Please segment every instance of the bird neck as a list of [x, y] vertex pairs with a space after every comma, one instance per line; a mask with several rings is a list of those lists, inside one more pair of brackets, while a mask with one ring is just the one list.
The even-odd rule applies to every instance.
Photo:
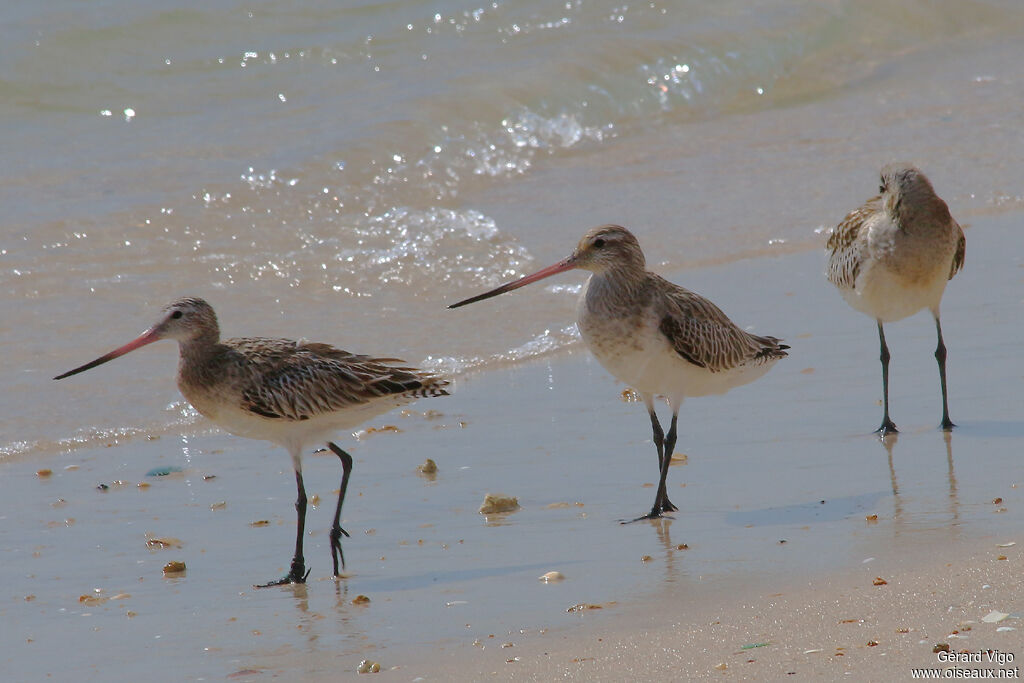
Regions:
[[215, 336], [179, 342], [179, 359], [177, 380], [178, 386], [185, 397], [195, 406], [197, 400], [223, 380], [227, 365], [223, 362], [225, 353], [230, 351], [229, 347], [219, 342]]
[[646, 270], [627, 267], [619, 267], [596, 272], [592, 276], [588, 286], [586, 296], [588, 305], [592, 310], [599, 308], [608, 311], [620, 309], [626, 310], [640, 297], [647, 279]]
[[217, 348], [221, 345], [219, 341], [219, 331], [216, 329], [205, 331], [194, 337], [186, 340], [179, 341], [179, 350], [181, 359], [183, 363], [190, 363], [194, 364], [199, 363], [211, 357], [216, 354]]

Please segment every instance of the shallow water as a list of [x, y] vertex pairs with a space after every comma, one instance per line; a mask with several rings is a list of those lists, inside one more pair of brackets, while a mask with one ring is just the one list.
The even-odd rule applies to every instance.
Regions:
[[[1022, 433], [1016, 383], [1022, 161], [1024, 13], [1014, 2], [899, 2], [643, 3], [529, 2], [255, 3], [105, 3], [101, 12], [69, 1], [7, 7], [0, 29], [0, 128], [6, 146], [1, 166], [0, 303], [0, 462], [4, 499], [0, 537], [9, 591], [1, 615], [20, 630], [1, 652], [10, 670], [25, 678], [69, 673], [49, 654], [63, 646], [96, 676], [138, 679], [159, 662], [191, 678], [221, 677], [284, 651], [337, 651], [344, 670], [368, 652], [564, 622], [574, 602], [641, 601], [670, 585], [702, 593], [710, 583], [755, 582], [765, 572], [823, 571], [929, 533], [1001, 534], [1021, 525], [1015, 506], [996, 514], [990, 500], [1021, 495], [1009, 486]], [[460, 379], [455, 397], [415, 404], [419, 416], [383, 418], [403, 428], [358, 442], [346, 548], [353, 576], [339, 587], [315, 580], [307, 589], [253, 592], [248, 586], [284, 572], [292, 541], [294, 482], [283, 451], [215, 432], [184, 403], [174, 387], [175, 347], [162, 343], [60, 384], [49, 379], [126, 341], [150, 323], [162, 304], [182, 294], [203, 295], [217, 308], [225, 334], [305, 337], [449, 371]], [[564, 257], [587, 227], [612, 220], [636, 231], [654, 269], [712, 298], [743, 326], [787, 338], [794, 354], [753, 386], [683, 407], [695, 425], [678, 446], [691, 460], [671, 472], [686, 513], [666, 528], [614, 524], [649, 508], [654, 459], [645, 415], [580, 348], [571, 321], [581, 273], [455, 312], [443, 305]], [[871, 322], [847, 309], [821, 277], [820, 232], [873, 193], [879, 166], [899, 157], [919, 163], [968, 230], [967, 268], [950, 287], [944, 306], [956, 432], [948, 450], [937, 432], [932, 329], [924, 315], [892, 329], [894, 418], [904, 431], [891, 457], [865, 433], [877, 424], [877, 353]], [[307, 558], [318, 580], [330, 574], [325, 532], [337, 465], [333, 458], [309, 457], [323, 507], [310, 515]], [[475, 511], [485, 492], [518, 494], [525, 509], [491, 527]], [[184, 539], [182, 552], [146, 550], [146, 531]], [[189, 562], [186, 578], [163, 580], [158, 569], [172, 556]], [[150, 467], [170, 464], [186, 471], [136, 489]], [[78, 599], [96, 588], [133, 597], [92, 606]], [[412, 471], [428, 455], [443, 468], [433, 484]], [[571, 578], [545, 587], [535, 577], [555, 567]], [[369, 610], [349, 604], [359, 592], [372, 596]], [[868, 509], [884, 521], [865, 528]]]
[[[1024, 12], [1012, 2], [823, 3], [816, 1], [693, 3], [536, 2], [516, 3], [402, 2], [343, 8], [335, 3], [177, 4], [107, 3], [100, 13], [68, 1], [10, 8], [0, 31], [0, 122], [6, 146], [0, 184], [5, 223], [0, 251], [0, 335], [6, 360], [0, 378], [19, 398], [0, 409], [0, 456], [53, 452], [115, 434], [173, 430], [194, 419], [174, 391], [172, 349], [152, 350], [87, 379], [88, 386], [131, 387], [87, 402], [82, 387], [53, 386], [47, 379], [126, 340], [147, 325], [163, 304], [184, 293], [204, 296], [218, 309], [225, 334], [306, 337], [456, 372], [530, 358], [576, 343], [570, 318], [581, 276], [573, 275], [516, 294], [516, 315], [496, 315], [493, 306], [446, 312], [443, 305], [564, 256], [591, 224], [618, 221], [638, 233], [652, 265], [662, 270], [817, 247], [817, 229], [834, 223], [873, 192], [881, 163], [902, 157], [920, 163], [961, 220], [1021, 208], [1022, 155], [1016, 154], [1024, 109], [1019, 70]], [[51, 401], [76, 407], [60, 414], [38, 409]]]
[[[951, 285], [944, 303], [953, 419], [960, 424], [948, 442], [937, 428], [939, 406], [932, 325], [925, 314], [891, 326], [893, 417], [903, 431], [889, 449], [869, 433], [880, 418], [876, 339], [871, 321], [847, 309], [821, 279], [819, 253], [802, 253], [667, 274], [716, 299], [731, 316], [758, 331], [780, 334], [793, 346], [791, 354], [759, 381], [720, 397], [695, 398], [682, 406], [680, 446], [688, 461], [670, 469], [670, 494], [681, 510], [668, 521], [619, 525], [650, 508], [656, 471], [646, 414], [585, 352], [569, 352], [461, 378], [453, 396], [423, 401], [373, 424], [400, 428], [343, 442], [356, 459], [345, 510], [347, 578], [331, 581], [327, 531], [340, 469], [333, 455], [305, 458], [306, 487], [322, 501], [309, 515], [306, 560], [313, 573], [306, 587], [253, 590], [251, 585], [285, 573], [294, 539], [293, 477], [282, 449], [217, 433], [175, 433], [7, 461], [0, 536], [8, 595], [0, 614], [11, 627], [3, 663], [15, 680], [75, 674], [106, 680], [133, 680], [173, 669], [175, 680], [285, 676], [324, 681], [351, 672], [366, 657], [406, 676], [437, 676], [436, 656], [479, 639], [488, 648], [586, 624], [601, 634], [675, 599], [704, 607], [837, 570], [881, 576], [909, 557], [929, 558], [965, 543], [1018, 541], [1024, 497], [1017, 461], [1024, 436], [1016, 358], [1022, 270], [1019, 255], [1007, 260], [1000, 248], [1017, 238], [1017, 217], [982, 218], [968, 233], [970, 266]], [[487, 492], [516, 495], [523, 509], [487, 519], [476, 511]], [[149, 550], [145, 534], [181, 539], [181, 549]], [[185, 576], [164, 579], [160, 568], [171, 559], [187, 562]], [[414, 471], [429, 456], [440, 466], [434, 481]], [[146, 471], [158, 466], [182, 467], [182, 474], [147, 478]], [[537, 577], [550, 570], [562, 571], [567, 580], [545, 586]], [[742, 292], [767, 279], [775, 284], [754, 298]], [[566, 611], [579, 603], [603, 606], [582, 615]], [[75, 653], [75, 661], [53, 659], [56, 647]], [[369, 605], [353, 605], [356, 595], [369, 596]]]

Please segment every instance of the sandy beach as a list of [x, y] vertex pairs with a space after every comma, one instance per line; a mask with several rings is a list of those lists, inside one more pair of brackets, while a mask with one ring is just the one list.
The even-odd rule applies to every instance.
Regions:
[[[911, 680], [914, 667], [1016, 672], [1024, 652], [1022, 336], [1024, 125], [1024, 9], [1004, 0], [861, 2], [721, 0], [715, 3], [416, 0], [358, 3], [210, 0], [201, 2], [13, 3], [0, 26], [0, 122], [7, 162], [1, 166], [0, 363], [0, 680], [63, 681], [594, 680]], [[170, 299], [199, 295], [215, 306], [224, 336], [302, 337], [360, 353], [396, 357], [454, 378], [452, 396], [419, 401], [337, 437], [355, 461], [342, 518], [346, 572], [334, 580], [328, 534], [342, 471], [334, 455], [305, 456], [307, 585], [254, 589], [286, 573], [295, 541], [295, 474], [283, 448], [226, 434], [195, 413], [174, 386], [178, 349], [165, 341], [57, 383], [52, 378], [134, 338]], [[445, 306], [562, 259], [591, 225], [621, 223], [638, 236], [650, 269], [711, 299], [744, 329], [785, 339], [791, 354], [753, 384], [683, 404], [668, 493], [680, 511], [654, 522], [619, 524], [650, 510], [658, 474], [648, 415], [579, 343], [573, 312], [586, 275], [577, 271], [456, 311]], [[903, 160], [920, 166], [967, 232], [966, 268], [949, 284], [942, 306], [953, 434], [942, 434], [934, 324], [926, 312], [886, 327], [895, 439], [879, 442], [881, 382], [875, 323], [849, 308], [824, 278], [824, 232], [875, 192], [882, 164]], [[478, 512], [487, 493], [517, 497], [519, 510], [491, 516]], [[998, 650], [1003, 661], [940, 663], [937, 645], [968, 658]]]
[[[1001, 609], [1020, 607], [1020, 549], [986, 539], [973, 542], [947, 543], [949, 561], [925, 561], [926, 548], [916, 548], [919, 557], [865, 558], [864, 567], [802, 582], [773, 581], [772, 593], [757, 593], [748, 586], [687, 601], [675, 600], [628, 607], [613, 615], [590, 616], [576, 627], [501, 636], [448, 649], [440, 656], [429, 657], [430, 667], [412, 664], [399, 670], [408, 675], [427, 671], [426, 680], [775, 680], [836, 680], [848, 677], [862, 681], [913, 680], [915, 669], [1006, 670], [993, 677], [1020, 678], [1020, 612], [1006, 614]], [[944, 534], [936, 533], [929, 543], [942, 548]]]
[[[944, 304], [953, 419], [959, 426], [947, 441], [937, 427], [939, 407], [931, 322], [923, 315], [891, 327], [893, 416], [903, 432], [885, 445], [871, 434], [880, 413], [876, 341], [870, 321], [847, 310], [822, 277], [820, 252], [803, 252], [665, 275], [715, 299], [730, 316], [757, 331], [784, 336], [794, 349], [766, 378], [721, 397], [694, 399], [683, 405], [678, 453], [687, 457], [670, 471], [669, 486], [681, 511], [662, 521], [620, 525], [649, 507], [656, 467], [643, 409], [578, 346], [531, 363], [460, 378], [455, 394], [386, 417], [350, 445], [356, 462], [344, 519], [348, 573], [337, 583], [330, 579], [326, 531], [338, 469], [332, 457], [307, 457], [307, 486], [327, 503], [310, 513], [306, 556], [313, 573], [307, 586], [254, 591], [251, 586], [286, 570], [293, 525], [291, 473], [283, 451], [206, 429], [81, 447], [58, 457], [17, 459], [4, 465], [9, 488], [4, 515], [7, 639], [20, 645], [3, 656], [9, 680], [68, 679], [73, 675], [106, 680], [331, 680], [352, 675], [363, 660], [377, 661], [389, 680], [554, 680], [819, 679], [904, 680], [912, 667], [937, 666], [933, 646], [947, 642], [953, 651], [1020, 653], [1021, 567], [1024, 490], [1019, 458], [1024, 432], [1017, 399], [1021, 378], [1015, 352], [1024, 268], [1002, 245], [1017, 242], [1018, 216], [980, 217], [968, 228], [968, 267], [950, 286]], [[476, 511], [487, 491], [518, 496], [520, 511], [486, 518]], [[186, 574], [163, 576], [162, 568], [170, 559], [186, 562]], [[428, 456], [440, 470], [432, 480], [415, 473]], [[181, 472], [147, 477], [150, 468], [184, 464]], [[561, 571], [565, 580], [547, 585], [537, 578], [548, 571]], [[518, 303], [510, 296], [494, 301], [511, 313]], [[1010, 615], [997, 623], [984, 623], [992, 611]], [[74, 653], [74, 660], [52, 657], [60, 648]]]

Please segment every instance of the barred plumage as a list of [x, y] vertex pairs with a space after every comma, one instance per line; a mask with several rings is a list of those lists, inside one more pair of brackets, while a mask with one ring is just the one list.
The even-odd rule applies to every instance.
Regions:
[[[590, 229], [569, 257], [548, 268], [451, 306], [456, 307], [501, 294], [563, 271], [581, 267], [593, 273], [578, 305], [577, 322], [582, 338], [602, 365], [612, 374], [638, 391], [650, 414], [659, 463], [660, 481], [655, 502], [648, 519], [676, 509], [665, 494], [667, 472], [676, 438], [676, 424], [679, 407], [685, 397], [721, 393], [760, 377], [779, 359], [786, 356], [787, 347], [774, 337], [752, 335], [738, 327], [713, 303], [646, 270], [644, 255], [635, 237], [622, 226], [606, 225]], [[672, 422], [668, 435], [664, 435], [654, 409], [654, 397], [665, 396], [672, 410]]]
[[883, 376], [883, 422], [877, 431], [883, 435], [897, 431], [888, 411], [888, 351], [882, 325], [905, 318], [925, 308], [933, 312], [938, 338], [936, 356], [939, 366], [943, 408], [941, 426], [948, 430], [954, 426], [948, 416], [945, 363], [946, 351], [942, 338], [939, 309], [946, 284], [964, 266], [965, 238], [962, 228], [951, 216], [947, 205], [935, 192], [928, 178], [917, 168], [906, 162], [886, 165], [881, 172], [880, 193], [846, 216], [829, 237], [827, 244], [828, 257], [827, 276], [850, 306], [876, 319], [879, 335]]
[[354, 427], [370, 418], [419, 398], [447, 395], [448, 380], [406, 365], [399, 359], [354, 354], [323, 343], [256, 337], [236, 338], [220, 341], [219, 323], [211, 306], [201, 298], [185, 297], [166, 306], [159, 321], [131, 343], [54, 379], [59, 379], [81, 372], [160, 339], [170, 338], [179, 341], [180, 357], [177, 380], [180, 391], [196, 410], [232, 434], [275, 442], [290, 451], [299, 494], [296, 506], [298, 513], [296, 548], [288, 575], [265, 585], [306, 581], [302, 548], [306, 502], [300, 456], [313, 445], [325, 443], [342, 460], [343, 476], [330, 537], [335, 576], [345, 566], [339, 537], [347, 534], [340, 528], [340, 515], [352, 463], [351, 457], [330, 440], [337, 431]]

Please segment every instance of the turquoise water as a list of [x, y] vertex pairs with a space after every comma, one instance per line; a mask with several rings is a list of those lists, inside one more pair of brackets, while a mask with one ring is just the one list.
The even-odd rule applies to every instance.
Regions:
[[[162, 343], [60, 384], [49, 379], [129, 340], [172, 298], [199, 294], [216, 306], [225, 334], [307, 337], [364, 353], [395, 356], [457, 375], [464, 393], [435, 408], [446, 415], [439, 424], [411, 417], [403, 434], [360, 441], [354, 485], [366, 498], [351, 508], [353, 528], [378, 530], [350, 540], [351, 592], [374, 592], [376, 613], [315, 609], [323, 643], [351, 638], [344, 656], [430, 639], [415, 624], [437, 624], [436, 637], [458, 637], [457, 607], [417, 612], [434, 572], [447, 577], [437, 600], [467, 593], [480, 629], [541, 622], [534, 577], [570, 558], [537, 550], [575, 533], [591, 546], [571, 553], [590, 576], [556, 588], [557, 602], [619, 599], [647, 581], [634, 572], [634, 555], [672, 553], [658, 534], [621, 534], [614, 521], [649, 507], [652, 455], [642, 409], [614, 401], [621, 388], [582, 354], [572, 323], [579, 273], [457, 312], [445, 305], [561, 258], [594, 223], [621, 222], [638, 234], [652, 268], [712, 298], [742, 325], [788, 339], [794, 355], [757, 384], [711, 403], [687, 402], [686, 410], [760, 415], [752, 431], [722, 442], [734, 424], [725, 418], [693, 431], [690, 467], [711, 451], [786, 450], [744, 483], [729, 480], [730, 458], [695, 474], [682, 495], [701, 524], [670, 536], [704, 546], [699, 573], [758, 572], [759, 545], [778, 542], [771, 527], [746, 544], [740, 531], [759, 510], [782, 525], [800, 523], [805, 505], [827, 496], [848, 503], [820, 532], [850, 531], [871, 500], [913, 528], [950, 517], [993, 521], [988, 480], [1011, 481], [1006, 459], [1019, 438], [1010, 400], [985, 391], [1013, 360], [1013, 278], [969, 287], [980, 244], [968, 229], [967, 269], [952, 285], [944, 308], [952, 387], [968, 384], [955, 367], [965, 342], [988, 366], [959, 406], [994, 404], [995, 416], [969, 412], [962, 438], [993, 458], [950, 489], [946, 450], [933, 426], [930, 325], [919, 319], [906, 339], [928, 351], [893, 386], [920, 413], [909, 420], [929, 446], [902, 437], [898, 447], [921, 464], [908, 469], [859, 432], [875, 427], [876, 369], [872, 324], [844, 307], [819, 274], [822, 232], [875, 191], [880, 165], [901, 157], [921, 165], [960, 222], [997, 231], [984, 272], [1001, 273], [1000, 246], [1021, 212], [1024, 14], [1016, 2], [528, 2], [21, 3], [0, 9], [0, 206], [0, 345], [0, 456], [4, 546], [12, 578], [5, 614], [25, 625], [18, 638], [97, 653], [91, 664], [101, 676], [104, 648], [130, 636], [146, 658], [170, 665], [222, 632], [232, 635], [209, 670], [197, 659], [187, 675], [228, 674], [246, 647], [263, 654], [266, 642], [240, 643], [254, 630], [273, 631], [281, 647], [296, 648], [294, 620], [257, 628], [243, 617], [273, 621], [297, 603], [268, 608], [258, 593], [253, 610], [217, 600], [280, 572], [291, 538], [292, 477], [283, 451], [217, 433], [183, 402], [173, 383], [177, 350]], [[197, 555], [186, 583], [162, 583], [143, 532], [186, 537], [189, 552], [224, 553], [206, 567]], [[475, 509], [485, 491], [505, 488], [533, 499], [508, 527], [482, 527]], [[108, 623], [90, 622], [77, 598], [97, 587], [144, 596], [137, 623], [104, 602]], [[469, 471], [430, 488], [411, 468], [450, 447]], [[430, 573], [372, 560], [416, 547], [425, 524]], [[807, 389], [799, 373], [819, 351], [846, 374]], [[583, 448], [594, 462], [567, 466], [541, 491], [537, 466]], [[839, 382], [857, 389], [825, 423], [806, 420]], [[176, 610], [193, 615], [184, 649], [159, 647]], [[134, 485], [150, 468], [171, 465], [187, 470], [140, 493]], [[799, 489], [751, 497], [758, 483], [779, 487], [795, 467], [807, 474]], [[847, 447], [820, 473], [814, 457], [838, 432]], [[812, 322], [831, 332], [828, 350], [800, 348]], [[914, 505], [892, 497], [893, 475], [904, 490], [924, 474]], [[845, 458], [874, 458], [861, 479], [846, 480]], [[953, 298], [958, 287], [986, 301], [990, 291], [1008, 292], [1000, 306]], [[210, 504], [228, 499], [225, 526], [207, 525]], [[781, 392], [782, 423], [769, 422], [762, 406]], [[120, 479], [131, 483], [98, 500], [93, 487]], [[957, 329], [957, 308], [980, 315], [975, 327]], [[324, 461], [322, 497], [329, 500], [335, 470]], [[189, 608], [198, 592], [223, 615]], [[600, 436], [584, 431], [612, 403]], [[587, 514], [543, 505], [580, 500]], [[500, 589], [511, 566], [520, 594]], [[714, 502], [731, 484], [740, 488], [728, 504]], [[408, 450], [399, 462], [387, 458], [395, 443]], [[621, 552], [628, 571], [601, 559]], [[272, 516], [272, 530], [246, 526]], [[18, 671], [45, 671], [37, 658]]]

